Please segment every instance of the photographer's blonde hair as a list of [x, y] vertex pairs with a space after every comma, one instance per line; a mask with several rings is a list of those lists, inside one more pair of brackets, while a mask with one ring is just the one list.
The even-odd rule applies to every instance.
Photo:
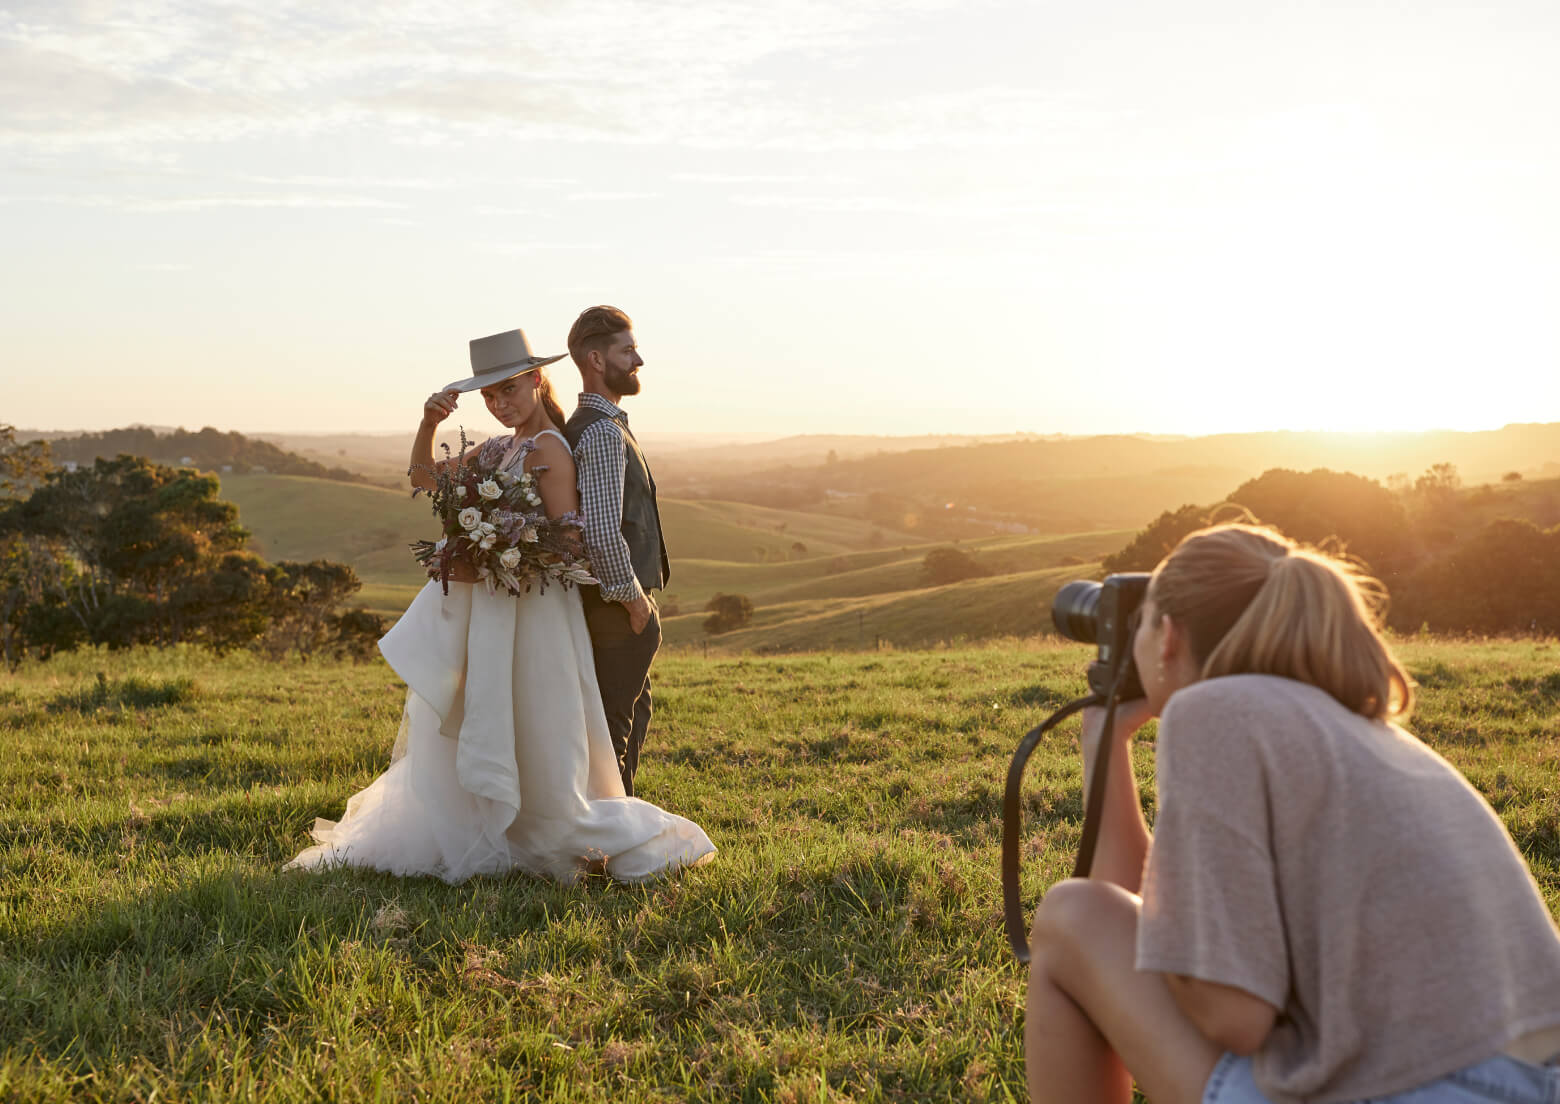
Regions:
[[1379, 624], [1387, 600], [1384, 586], [1352, 565], [1322, 552], [1300, 546], [1273, 529], [1230, 523], [1188, 534], [1155, 571], [1149, 592], [1157, 608], [1182, 628], [1204, 679], [1243, 673], [1271, 674], [1306, 682], [1326, 691], [1350, 710], [1375, 720], [1405, 719], [1413, 705], [1412, 683], [1380, 635]]

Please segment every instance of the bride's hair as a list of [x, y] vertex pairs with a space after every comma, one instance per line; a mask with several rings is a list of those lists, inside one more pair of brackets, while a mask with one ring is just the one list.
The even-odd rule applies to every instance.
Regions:
[[537, 389], [538, 398], [552, 423], [561, 432], [565, 429], [566, 416], [557, 398], [551, 381], [543, 369], [539, 368], [535, 370], [538, 378]]

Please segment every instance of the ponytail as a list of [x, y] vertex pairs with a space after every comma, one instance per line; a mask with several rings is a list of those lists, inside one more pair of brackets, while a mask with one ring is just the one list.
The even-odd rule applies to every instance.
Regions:
[[566, 417], [560, 403], [557, 399], [551, 380], [541, 369], [537, 369], [538, 382], [537, 391], [539, 399], [549, 419], [560, 432], [564, 430], [566, 422]]
[[1406, 717], [1413, 704], [1412, 683], [1380, 634], [1379, 623], [1386, 604], [1385, 588], [1352, 564], [1312, 549], [1302, 548], [1274, 530], [1245, 525], [1226, 525], [1200, 531], [1186, 537], [1157, 569], [1150, 592], [1158, 609], [1183, 626], [1204, 678], [1246, 673], [1277, 675], [1318, 686], [1352, 711], [1373, 719], [1390, 720]]

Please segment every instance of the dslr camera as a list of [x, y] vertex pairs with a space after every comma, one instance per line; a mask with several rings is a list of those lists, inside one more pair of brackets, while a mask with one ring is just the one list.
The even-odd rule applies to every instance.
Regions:
[[[1086, 580], [1073, 581], [1062, 587], [1053, 600], [1052, 615], [1056, 628], [1064, 637], [1098, 646], [1097, 658], [1088, 665], [1086, 676], [1090, 694], [1062, 706], [1023, 737], [1010, 763], [1003, 804], [1002, 877], [1005, 925], [1012, 950], [1020, 963], [1029, 963], [1027, 932], [1019, 886], [1022, 775], [1028, 758], [1044, 735], [1073, 713], [1090, 706], [1105, 705], [1107, 727], [1117, 703], [1146, 696], [1132, 657], [1133, 637], [1151, 576], [1146, 573], [1121, 573], [1109, 575], [1103, 583]], [[1103, 805], [1111, 740], [1103, 741], [1085, 804], [1085, 822], [1074, 876], [1087, 877], [1091, 864]]]
[[1065, 638], [1098, 645], [1097, 659], [1089, 664], [1086, 674], [1089, 689], [1103, 701], [1116, 688], [1118, 702], [1144, 697], [1144, 693], [1132, 656], [1133, 638], [1137, 624], [1137, 613], [1143, 601], [1151, 576], [1146, 573], [1120, 573], [1108, 576], [1103, 583], [1085, 580], [1071, 582], [1062, 587], [1053, 600], [1052, 617], [1056, 628]]

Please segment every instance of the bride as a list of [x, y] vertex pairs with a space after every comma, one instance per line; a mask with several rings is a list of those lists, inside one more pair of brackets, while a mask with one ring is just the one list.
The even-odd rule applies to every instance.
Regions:
[[[439, 581], [429, 581], [378, 647], [409, 689], [390, 768], [348, 801], [342, 821], [317, 820], [312, 835], [316, 843], [286, 865], [314, 870], [344, 864], [404, 875], [431, 874], [450, 882], [517, 869], [571, 883], [587, 870], [600, 870], [621, 881], [637, 881], [711, 860], [716, 849], [699, 825], [625, 794], [601, 703], [579, 591], [556, 583], [515, 596], [477, 582], [469, 568], [453, 575], [446, 595]], [[561, 357], [533, 357], [519, 330], [470, 342], [474, 374], [429, 397], [412, 450], [412, 484], [432, 488], [434, 430], [455, 409], [459, 393], [479, 389], [490, 413], [515, 435], [505, 463], [534, 473], [547, 516], [555, 518], [580, 508], [573, 457], [560, 431], [565, 418], [541, 369]]]

